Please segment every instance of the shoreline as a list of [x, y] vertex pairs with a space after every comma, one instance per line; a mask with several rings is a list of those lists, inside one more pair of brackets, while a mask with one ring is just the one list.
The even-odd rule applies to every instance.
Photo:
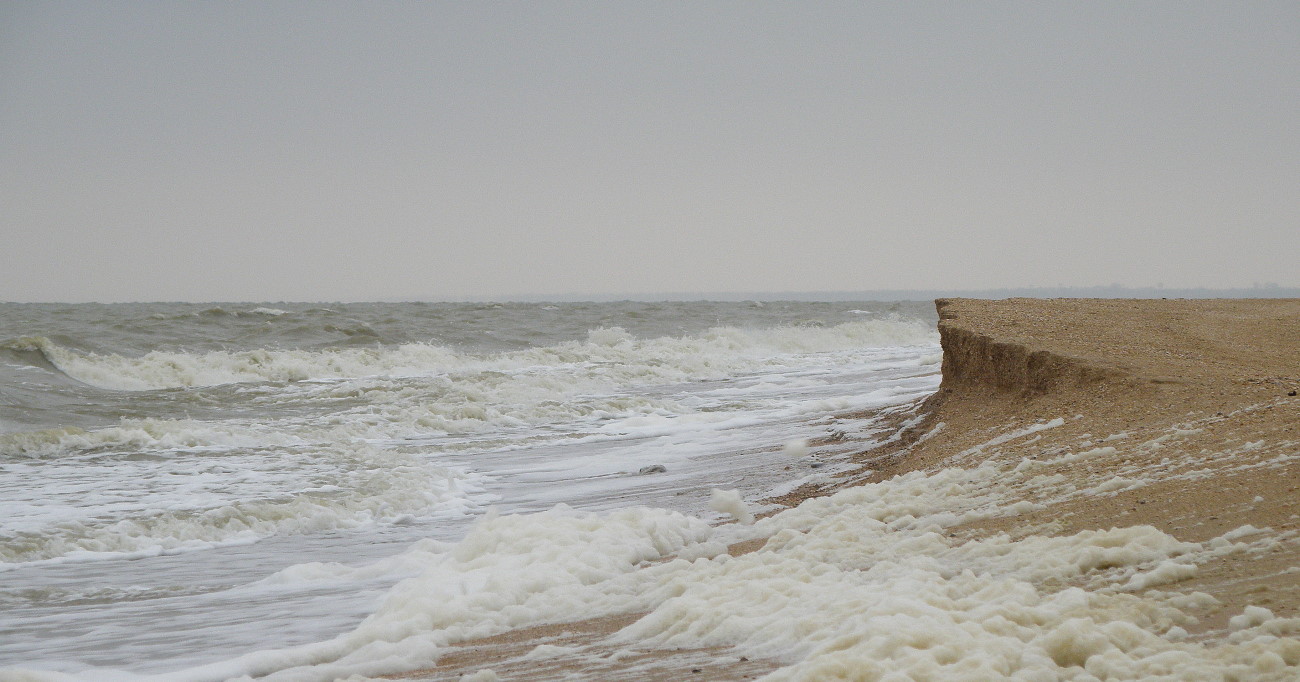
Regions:
[[[1197, 559], [1162, 563], [1146, 574], [1134, 571], [1121, 577], [1151, 585], [1145, 595], [1158, 601], [1166, 594], [1202, 595], [1184, 601], [1177, 627], [1185, 643], [1221, 647], [1251, 619], [1276, 623], [1276, 636], [1297, 644], [1278, 660], [1294, 674], [1300, 654], [1300, 508], [1300, 397], [1300, 299], [1239, 300], [940, 299], [937, 303], [944, 358], [942, 387], [911, 414], [897, 415], [895, 434], [859, 454], [861, 469], [831, 485], [800, 490], [780, 500], [787, 505], [904, 476], [999, 465], [1034, 484], [1014, 488], [1019, 500], [1014, 513], [978, 516], [944, 528], [951, 544], [1078, 537], [1120, 529], [1148, 529], [1204, 550]], [[641, 613], [527, 628], [461, 644], [432, 667], [387, 677], [394, 679], [450, 679], [488, 669], [481, 679], [559, 679], [566, 675], [642, 680], [679, 679], [701, 671], [710, 679], [748, 679], [781, 668], [782, 662], [727, 655], [727, 648], [639, 649], [636, 656], [619, 657], [607, 637], [637, 621]], [[1044, 593], [1088, 585], [1095, 572], [1038, 581]], [[731, 548], [734, 556], [769, 550], [762, 538]], [[527, 654], [542, 645], [563, 647], [574, 654], [540, 658]], [[1286, 679], [1287, 671], [1261, 668], [1253, 679]]]

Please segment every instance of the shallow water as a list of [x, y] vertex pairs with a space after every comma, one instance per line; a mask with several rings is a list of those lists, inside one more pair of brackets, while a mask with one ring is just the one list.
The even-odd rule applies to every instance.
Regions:
[[[648, 303], [593, 304], [0, 304], [0, 665], [66, 671], [95, 678], [190, 669], [181, 677], [203, 677], [193, 667], [325, 640], [351, 631], [393, 594], [394, 584], [438, 565], [484, 514], [559, 513], [555, 528], [585, 520], [564, 515], [648, 508], [628, 524], [658, 523], [661, 514], [684, 514], [714, 523], [724, 517], [707, 506], [712, 488], [737, 489], [750, 503], [836, 469], [841, 454], [826, 448], [815, 461], [783, 454], [781, 444], [846, 428], [871, 430], [871, 422], [833, 423], [834, 413], [907, 404], [935, 390], [940, 359], [931, 303]], [[638, 474], [656, 464], [664, 473]]]

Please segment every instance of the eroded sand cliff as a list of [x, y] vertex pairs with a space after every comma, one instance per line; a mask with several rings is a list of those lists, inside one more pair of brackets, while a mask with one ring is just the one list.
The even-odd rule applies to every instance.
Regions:
[[[1203, 590], [1219, 598], [1223, 606], [1205, 611], [1197, 629], [1211, 632], [1248, 604], [1263, 605], [1280, 615], [1300, 612], [1300, 555], [1300, 397], [1300, 300], [1003, 300], [941, 299], [938, 303], [944, 358], [942, 389], [923, 407], [927, 417], [911, 436], [931, 433], [930, 437], [887, 454], [878, 469], [890, 474], [948, 466], [969, 466], [991, 459], [1039, 461], [1043, 475], [1062, 476], [1082, 490], [1121, 480], [1109, 490], [1061, 499], [1045, 494], [1033, 497], [1047, 505], [1036, 512], [962, 529], [971, 536], [992, 532], [1065, 534], [1079, 530], [1150, 524], [1183, 540], [1202, 542], [1248, 524], [1279, 540], [1268, 551], [1228, 555], [1200, 567], [1196, 575], [1168, 588]], [[988, 446], [1001, 433], [1061, 418], [1062, 425]], [[1105, 448], [1113, 452], [1079, 458], [1077, 454]]]

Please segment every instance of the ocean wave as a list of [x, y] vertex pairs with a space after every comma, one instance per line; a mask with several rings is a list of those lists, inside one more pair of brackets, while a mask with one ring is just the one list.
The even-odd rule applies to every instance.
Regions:
[[[154, 351], [139, 357], [81, 352], [56, 344], [43, 337], [31, 337], [9, 342], [9, 348], [39, 352], [57, 369], [82, 383], [113, 390], [148, 390], [255, 382], [290, 382], [303, 380], [439, 374], [464, 369], [512, 370], [538, 365], [602, 364], [627, 368], [621, 373], [632, 379], [639, 374], [651, 380], [688, 381], [726, 376], [729, 372], [749, 370], [767, 360], [780, 365], [784, 356], [877, 347], [933, 344], [936, 333], [922, 322], [870, 319], [827, 327], [791, 326], [755, 330], [732, 327], [716, 327], [698, 335], [639, 339], [617, 327], [596, 328], [582, 341], [569, 341], [549, 346], [492, 354], [461, 353], [443, 346], [424, 343], [320, 350], [270, 349], [197, 353]], [[351, 330], [364, 338], [367, 330]]]
[[41, 336], [25, 336], [6, 340], [0, 344], [0, 357], [9, 364], [21, 367], [37, 367], [56, 372], [60, 372], [59, 368], [53, 363], [49, 356], [58, 345], [49, 338]]
[[318, 378], [353, 377], [392, 373], [417, 373], [440, 367], [454, 366], [457, 361], [455, 353], [443, 347], [420, 344], [409, 344], [392, 348], [351, 348], [325, 351], [283, 350], [216, 351], [198, 354], [167, 351], [154, 351], [139, 357], [79, 352], [56, 344], [42, 337], [21, 339], [19, 350], [36, 350], [56, 368], [71, 378], [96, 387], [117, 390], [149, 390], [256, 382], [287, 382]]
[[128, 449], [134, 452], [222, 446], [229, 447], [253, 447], [300, 442], [289, 436], [270, 433], [257, 433], [234, 427], [212, 425], [194, 420], [122, 419], [117, 426], [91, 430], [74, 427], [65, 427], [0, 434], [0, 457], [20, 457], [34, 459], [49, 459], [72, 453], [107, 451], [119, 452]]
[[406, 522], [435, 515], [463, 516], [476, 510], [483, 488], [478, 476], [448, 468], [430, 466], [408, 455], [361, 446], [351, 446], [315, 456], [332, 458], [330, 472], [312, 483], [267, 499], [243, 499], [204, 508], [159, 510], [148, 507], [193, 504], [183, 499], [160, 498], [125, 517], [109, 522], [97, 518], [63, 519], [40, 528], [0, 533], [0, 570], [31, 562], [78, 561], [177, 553], [233, 544], [248, 544], [273, 535], [308, 533]]
[[755, 331], [722, 326], [694, 336], [639, 339], [618, 327], [592, 329], [585, 340], [501, 353], [459, 353], [440, 346], [416, 344], [387, 348], [186, 353], [154, 352], [138, 358], [74, 352], [41, 337], [25, 340], [82, 382], [122, 390], [170, 389], [226, 383], [237, 398], [242, 418], [210, 421], [177, 418], [189, 403], [201, 409], [212, 397], [210, 391], [156, 396], [173, 418], [135, 418], [94, 430], [60, 427], [0, 435], [0, 457], [52, 459], [70, 455], [140, 453], [189, 448], [259, 448], [426, 436], [430, 434], [473, 434], [547, 424], [583, 424], [578, 430], [620, 431], [619, 422], [650, 416], [671, 418], [694, 413], [716, 400], [762, 402], [762, 394], [749, 399], [735, 392], [715, 397], [699, 383], [761, 375], [763, 391], [794, 389], [810, 380], [800, 373], [838, 367], [891, 369], [897, 365], [920, 366], [937, 359], [931, 330], [918, 324], [873, 320], [826, 327], [781, 327]]

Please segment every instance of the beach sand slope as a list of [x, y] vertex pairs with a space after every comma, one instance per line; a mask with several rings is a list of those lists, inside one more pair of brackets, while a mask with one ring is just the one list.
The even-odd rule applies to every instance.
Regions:
[[[1300, 300], [1180, 300], [1014, 299], [999, 301], [957, 299], [937, 301], [945, 365], [941, 390], [926, 404], [927, 421], [916, 430], [927, 432], [944, 423], [935, 435], [895, 456], [892, 471], [971, 465], [988, 459], [1029, 460], [1041, 474], [1065, 477], [1064, 484], [1095, 493], [1063, 499], [1044, 494], [1045, 507], [1031, 513], [955, 530], [974, 536], [992, 531], [1067, 534], [1087, 530], [1148, 524], [1187, 542], [1204, 542], [1245, 526], [1266, 530], [1256, 536], [1277, 538], [1265, 551], [1227, 554], [1205, 564], [1175, 588], [1207, 592], [1222, 602], [1191, 629], [1206, 632], [1225, 627], [1228, 618], [1250, 603], [1293, 617], [1300, 609], [1300, 459]], [[1010, 426], [1026, 427], [1062, 418], [1063, 425], [988, 446]]]

